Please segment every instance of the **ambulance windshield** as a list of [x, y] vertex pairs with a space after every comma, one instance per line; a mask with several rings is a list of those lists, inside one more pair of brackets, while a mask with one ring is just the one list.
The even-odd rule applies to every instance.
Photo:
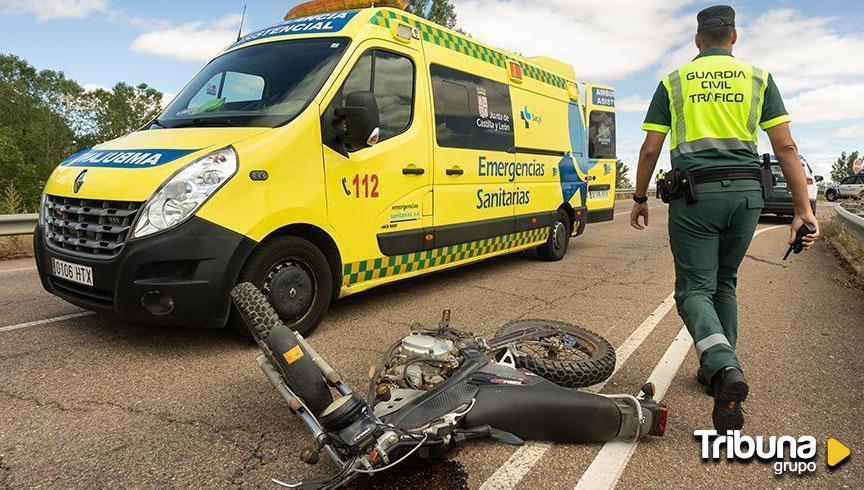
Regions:
[[283, 124], [297, 116], [310, 102], [332, 71], [350, 41], [343, 38], [318, 38], [301, 40], [259, 44], [229, 52], [213, 60], [190, 82], [157, 119], [151, 129], [204, 126], [262, 126], [273, 127]]

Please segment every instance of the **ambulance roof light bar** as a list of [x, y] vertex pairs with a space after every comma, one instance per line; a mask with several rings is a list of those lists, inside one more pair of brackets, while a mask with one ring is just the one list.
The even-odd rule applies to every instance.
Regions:
[[288, 11], [284, 18], [286, 21], [298, 18], [334, 12], [359, 9], [373, 7], [389, 7], [404, 10], [408, 4], [408, 0], [312, 0], [299, 4]]

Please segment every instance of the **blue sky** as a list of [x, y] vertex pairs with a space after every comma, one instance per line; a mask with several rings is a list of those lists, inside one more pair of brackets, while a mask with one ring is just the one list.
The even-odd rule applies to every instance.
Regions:
[[[60, 70], [86, 86], [110, 86], [119, 81], [134, 83], [144, 82], [173, 95], [222, 47], [236, 34], [243, 3], [248, 4], [245, 32], [277, 23], [295, 2], [252, 0], [163, 1], [138, 2], [114, 0], [0, 0], [0, 52], [19, 55], [40, 69]], [[551, 55], [574, 64], [579, 80], [613, 84], [619, 101], [619, 156], [633, 168], [642, 135], [639, 127], [644, 111], [661, 75], [695, 55], [692, 39], [697, 11], [712, 3], [695, 0], [455, 0], [460, 26], [479, 40], [528, 55]], [[738, 13], [739, 39], [736, 55], [773, 72], [793, 119], [793, 130], [802, 152], [818, 173], [827, 174], [831, 163], [841, 151], [864, 150], [864, 8], [858, 0], [799, 1], [730, 1]], [[665, 155], [660, 164], [669, 166]]]

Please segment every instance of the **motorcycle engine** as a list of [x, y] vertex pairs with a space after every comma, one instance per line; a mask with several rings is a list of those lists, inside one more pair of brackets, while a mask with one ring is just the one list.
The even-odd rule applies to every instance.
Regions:
[[387, 362], [382, 384], [390, 384], [396, 387], [420, 390], [429, 390], [444, 381], [459, 365], [459, 360], [454, 354], [454, 342], [448, 339], [421, 334], [412, 334], [402, 339], [397, 349], [393, 351]]
[[419, 357], [425, 357], [436, 360], [445, 360], [449, 354], [454, 345], [453, 341], [420, 334], [413, 334], [402, 339], [401, 344], [403, 352], [412, 354]]

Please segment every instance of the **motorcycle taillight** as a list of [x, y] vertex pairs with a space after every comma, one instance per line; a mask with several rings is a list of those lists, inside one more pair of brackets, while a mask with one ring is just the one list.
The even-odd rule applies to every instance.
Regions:
[[649, 434], [653, 436], [663, 436], [665, 432], [668, 416], [669, 409], [666, 405], [661, 404], [658, 411], [655, 413], [656, 417], [652, 426], [651, 432]]

